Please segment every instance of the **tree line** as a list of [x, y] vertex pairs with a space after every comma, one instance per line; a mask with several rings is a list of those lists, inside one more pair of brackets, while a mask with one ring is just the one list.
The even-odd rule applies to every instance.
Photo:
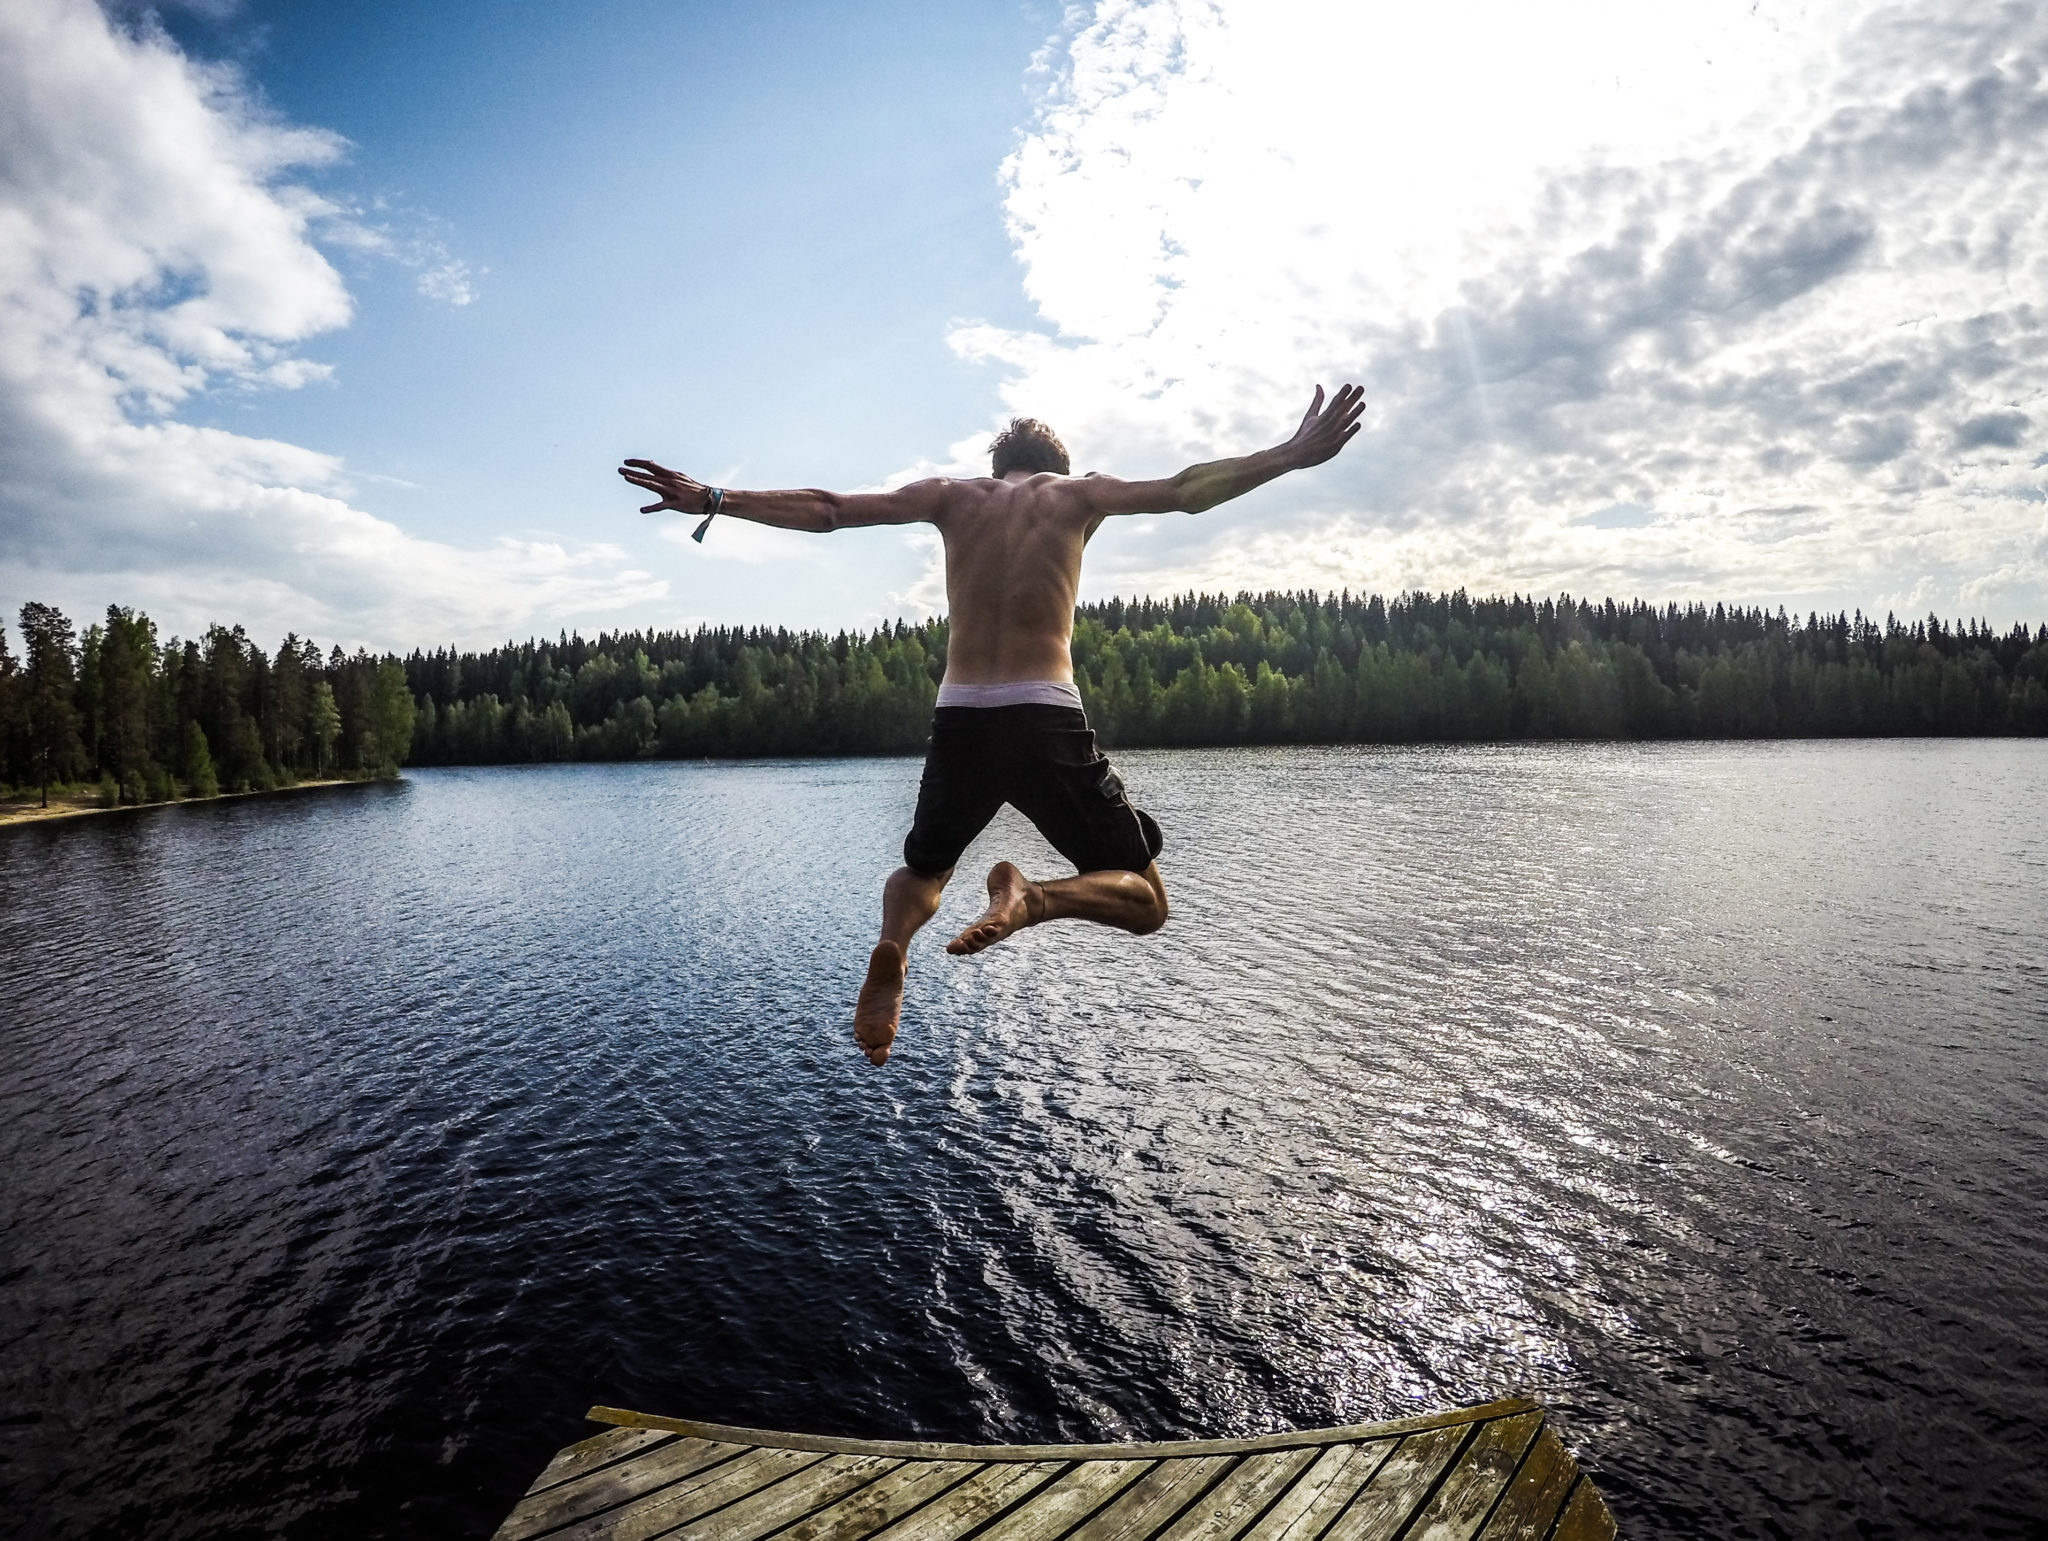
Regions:
[[324, 656], [314, 643], [290, 634], [271, 657], [238, 627], [211, 626], [196, 640], [160, 639], [148, 616], [116, 605], [81, 635], [57, 608], [31, 601], [18, 614], [24, 654], [18, 659], [0, 632], [0, 795], [74, 790], [84, 782], [105, 806], [277, 788], [308, 778], [392, 775], [411, 750], [415, 711], [404, 668], [395, 657], [345, 656], [338, 645]]
[[[1395, 597], [1273, 593], [1091, 603], [1078, 608], [1072, 660], [1091, 722], [1110, 746], [1478, 740], [2048, 734], [2048, 626], [1996, 632], [1984, 623], [1809, 614], [1804, 621], [1756, 608], [1468, 596], [1465, 592]], [[936, 621], [835, 634], [745, 627], [621, 632], [512, 643], [485, 652], [415, 651], [403, 665], [416, 707], [410, 759], [419, 764], [666, 757], [915, 753], [922, 749], [946, 651], [946, 623]]]
[[[1098, 733], [1111, 746], [1490, 740], [2048, 734], [2048, 626], [1995, 631], [1984, 623], [1775, 613], [1755, 608], [1468, 596], [1465, 592], [1394, 597], [1269, 592], [1091, 603], [1078, 608], [1073, 649], [1076, 682]], [[266, 789], [311, 777], [392, 774], [399, 765], [725, 756], [897, 754], [921, 751], [946, 654], [946, 622], [894, 623], [864, 633], [728, 627], [558, 636], [473, 652], [442, 649], [401, 658], [321, 649], [294, 634], [268, 655], [237, 625], [161, 642], [148, 616], [116, 605], [81, 635], [55, 607], [31, 602], [20, 610], [23, 657], [0, 643], [0, 794], [90, 787], [108, 805]]]

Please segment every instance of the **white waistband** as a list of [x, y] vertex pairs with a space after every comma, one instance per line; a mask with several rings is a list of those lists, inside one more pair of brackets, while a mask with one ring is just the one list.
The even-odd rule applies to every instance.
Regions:
[[935, 704], [940, 707], [989, 708], [1022, 704], [1037, 704], [1081, 709], [1082, 701], [1076, 686], [1068, 681], [1015, 681], [987, 684], [941, 683]]

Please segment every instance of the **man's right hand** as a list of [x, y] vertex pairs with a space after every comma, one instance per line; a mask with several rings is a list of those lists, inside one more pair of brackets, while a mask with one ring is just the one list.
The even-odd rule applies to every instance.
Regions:
[[1319, 385], [1299, 427], [1283, 447], [1295, 467], [1304, 468], [1321, 464], [1335, 457], [1358, 430], [1365, 403], [1361, 386], [1343, 385], [1325, 408], [1323, 388]]
[[670, 470], [654, 462], [641, 459], [628, 459], [618, 469], [618, 473], [631, 484], [657, 494], [661, 500], [640, 509], [643, 515], [668, 510], [694, 515], [707, 513], [710, 501], [710, 487], [682, 473]]

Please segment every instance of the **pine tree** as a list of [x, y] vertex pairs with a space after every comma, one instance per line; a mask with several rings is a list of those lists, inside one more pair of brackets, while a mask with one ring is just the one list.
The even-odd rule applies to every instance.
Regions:
[[147, 799], [154, 769], [151, 724], [152, 686], [158, 663], [155, 627], [148, 617], [118, 606], [109, 606], [98, 652], [101, 769], [118, 780], [124, 800], [136, 803]]
[[26, 652], [24, 708], [33, 772], [41, 788], [41, 806], [48, 807], [49, 784], [76, 770], [82, 754], [77, 715], [72, 699], [76, 687], [74, 630], [71, 622], [54, 607], [30, 601], [19, 611]]
[[328, 757], [340, 735], [342, 724], [333, 689], [324, 678], [315, 682], [308, 695], [305, 731], [315, 750], [314, 769], [316, 777], [325, 775]]
[[23, 732], [21, 699], [22, 685], [18, 663], [8, 645], [4, 625], [0, 625], [0, 790], [15, 779], [18, 768], [22, 767], [26, 756]]

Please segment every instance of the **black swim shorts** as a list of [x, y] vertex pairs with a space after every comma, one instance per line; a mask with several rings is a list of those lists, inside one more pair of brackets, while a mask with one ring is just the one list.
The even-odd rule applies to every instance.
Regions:
[[902, 852], [907, 866], [931, 875], [954, 867], [968, 844], [984, 829], [1005, 801], [1017, 808], [1078, 871], [1127, 870], [1142, 873], [1162, 848], [1163, 837], [1155, 820], [1130, 804], [1121, 780], [1097, 747], [1084, 713], [1077, 708], [1036, 703], [988, 707], [937, 707], [913, 825]]

